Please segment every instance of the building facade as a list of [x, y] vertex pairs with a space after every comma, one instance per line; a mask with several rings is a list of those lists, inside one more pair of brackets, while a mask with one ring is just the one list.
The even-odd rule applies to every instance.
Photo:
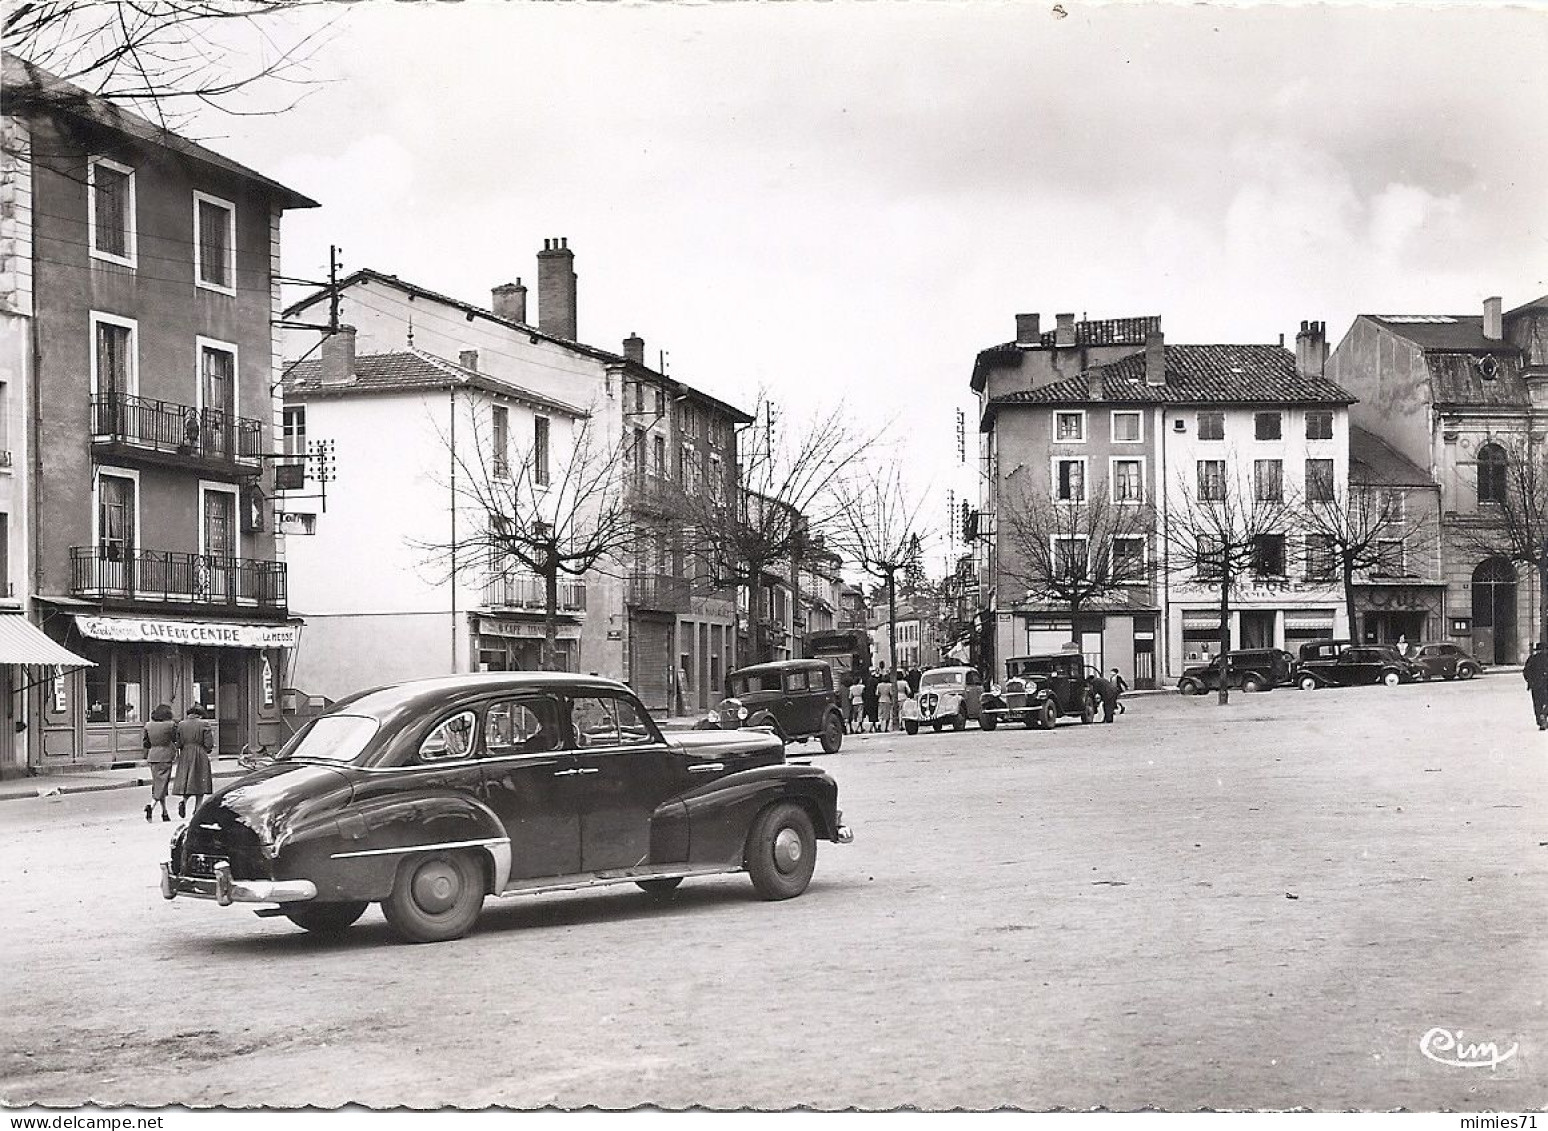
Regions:
[[8, 327], [5, 354], [36, 390], [24, 432], [27, 602], [47, 635], [95, 665], [41, 682], [30, 690], [27, 762], [33, 768], [110, 764], [142, 758], [141, 727], [155, 705], [206, 708], [222, 754], [281, 738], [281, 694], [299, 626], [289, 618], [282, 539], [273, 530], [271, 453], [278, 407], [274, 319], [278, 316], [279, 231], [283, 211], [316, 203], [228, 159], [6, 56], [9, 111], [23, 122], [30, 143], [25, 174], [30, 271], [11, 270], [30, 293], [30, 342], [19, 345]]
[[1395, 314], [1358, 316], [1330, 356], [1328, 375], [1361, 399], [1353, 410], [1353, 421], [1423, 473], [1440, 493], [1440, 609], [1425, 595], [1426, 631], [1464, 646], [1486, 663], [1511, 664], [1523, 662], [1542, 617], [1541, 596], [1534, 572], [1479, 549], [1478, 540], [1498, 530], [1506, 492], [1511, 489], [1511, 460], [1541, 460], [1548, 429], [1548, 300], [1547, 296], [1505, 312], [1500, 298], [1488, 298], [1478, 314]]

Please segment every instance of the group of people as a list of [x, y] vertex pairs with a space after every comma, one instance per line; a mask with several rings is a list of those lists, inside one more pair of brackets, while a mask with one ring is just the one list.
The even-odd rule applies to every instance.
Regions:
[[178, 817], [187, 817], [190, 797], [195, 812], [205, 796], [212, 792], [211, 754], [213, 746], [213, 734], [198, 704], [191, 705], [182, 721], [176, 720], [170, 705], [160, 704], [152, 710], [151, 718], [144, 727], [143, 744], [152, 773], [151, 802], [144, 807], [145, 821], [152, 822], [154, 809], [159, 805], [162, 821], [171, 821], [167, 806], [168, 788], [179, 796]]
[[901, 699], [917, 695], [922, 672], [917, 668], [891, 673], [879, 668], [851, 678], [844, 692], [848, 702], [847, 728], [850, 733], [889, 731], [893, 729], [894, 704], [901, 708]]

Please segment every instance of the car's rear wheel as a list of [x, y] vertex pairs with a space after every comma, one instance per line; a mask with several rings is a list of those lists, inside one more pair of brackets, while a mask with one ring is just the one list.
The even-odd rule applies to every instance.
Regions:
[[1265, 690], [1266, 686], [1263, 680], [1255, 675], [1247, 675], [1242, 682], [1242, 689], [1247, 692], [1260, 692]]
[[825, 754], [835, 754], [839, 752], [843, 739], [843, 724], [837, 713], [829, 713], [825, 718], [820, 737], [821, 746]]
[[1189, 678], [1185, 678], [1179, 681], [1178, 688], [1179, 693], [1186, 695], [1202, 694], [1204, 690], [1202, 684], [1195, 680]]
[[339, 935], [358, 921], [368, 907], [368, 903], [363, 901], [305, 904], [284, 910], [284, 916], [307, 932], [323, 936]]
[[979, 720], [981, 730], [992, 732], [998, 724], [997, 716], [988, 714], [981, 714]]
[[384, 914], [394, 931], [408, 941], [419, 943], [455, 939], [467, 933], [477, 920], [485, 895], [483, 868], [469, 852], [431, 854], [405, 862], [398, 872], [392, 893], [382, 904]]
[[801, 806], [790, 802], [781, 802], [771, 806], [760, 813], [749, 832], [744, 853], [744, 862], [757, 894], [765, 900], [782, 900], [799, 896], [808, 885], [816, 863], [816, 840], [811, 818]]
[[1399, 673], [1395, 671], [1385, 671], [1381, 677], [1381, 683], [1388, 687], [1393, 687], [1398, 686], [1401, 682], [1401, 677]]
[[663, 877], [636, 881], [637, 886], [650, 895], [659, 897], [667, 895], [674, 891], [682, 882], [682, 877]]
[[919, 728], [918, 722], [913, 720], [903, 720], [904, 731], [909, 735], [916, 735]]
[[1028, 726], [1048, 730], [1054, 729], [1057, 723], [1058, 711], [1056, 704], [1051, 700], [1044, 703], [1041, 709], [1028, 720]]
[[954, 718], [952, 723], [954, 730], [959, 732], [965, 730], [968, 722], [968, 717], [965, 706], [959, 706], [958, 710]]
[[1474, 665], [1468, 664], [1463, 664], [1458, 666], [1456, 673], [1456, 678], [1463, 680], [1469, 680], [1473, 678], [1478, 674], [1478, 670]]
[[1318, 683], [1316, 679], [1309, 675], [1304, 675], [1298, 681], [1298, 685], [1301, 690], [1306, 691], [1314, 690], [1318, 687]]

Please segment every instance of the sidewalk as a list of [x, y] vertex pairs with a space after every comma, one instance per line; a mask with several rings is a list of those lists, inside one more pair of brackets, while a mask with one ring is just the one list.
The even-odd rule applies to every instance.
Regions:
[[[140, 765], [123, 769], [110, 769], [76, 772], [55, 772], [0, 781], [0, 801], [53, 796], [137, 787], [150, 788], [151, 774], [148, 766]], [[218, 779], [239, 777], [245, 773], [232, 758], [212, 760], [212, 777]]]

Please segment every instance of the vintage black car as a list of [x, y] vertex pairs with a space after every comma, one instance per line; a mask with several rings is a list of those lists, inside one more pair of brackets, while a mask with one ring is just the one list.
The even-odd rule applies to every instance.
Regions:
[[1469, 680], [1480, 674], [1484, 669], [1484, 665], [1466, 651], [1455, 644], [1447, 642], [1421, 643], [1410, 658], [1420, 670], [1424, 679], [1429, 680], [1435, 678]]
[[533, 894], [631, 882], [653, 893], [667, 893], [685, 878], [746, 870], [761, 897], [780, 900], [802, 894], [813, 872], [817, 839], [848, 843], [833, 779], [816, 767], [786, 763], [781, 742], [768, 733], [679, 732], [666, 739], [627, 686], [610, 680], [557, 673], [491, 673], [414, 681], [358, 694], [311, 721], [282, 749], [276, 763], [216, 792], [175, 836], [161, 876], [163, 896], [275, 905], [257, 913], [284, 916], [311, 932], [332, 933], [348, 928], [375, 901], [399, 936], [416, 943], [457, 938], [473, 927], [486, 896]]
[[841, 749], [846, 719], [834, 683], [831, 665], [825, 660], [788, 660], [750, 666], [730, 673], [726, 680], [726, 698], [719, 704], [713, 720], [720, 728], [768, 727], [786, 743], [818, 738], [824, 753], [835, 754]]
[[[970, 666], [955, 665], [931, 669], [922, 673], [917, 695], [906, 697], [899, 712], [906, 734], [915, 735], [922, 726], [929, 726], [937, 733], [948, 724], [958, 731], [964, 730], [970, 720], [980, 720], [983, 687], [979, 672]], [[900, 690], [906, 695], [906, 685], [900, 682]]]
[[1303, 691], [1332, 686], [1380, 685], [1393, 686], [1421, 679], [1420, 669], [1390, 646], [1370, 645], [1349, 645], [1340, 649], [1335, 656], [1304, 659], [1297, 665], [1296, 683]]
[[1002, 721], [1018, 721], [1029, 727], [1048, 729], [1054, 727], [1061, 716], [1078, 716], [1082, 723], [1088, 724], [1096, 720], [1097, 702], [1089, 681], [1099, 673], [1086, 665], [1081, 654], [1072, 650], [1010, 658], [1006, 662], [1007, 678], [1003, 685], [989, 688], [982, 697], [979, 722], [982, 730], [991, 731]]
[[[1229, 686], [1251, 692], [1263, 691], [1293, 683], [1297, 661], [1291, 653], [1278, 649], [1248, 649], [1229, 652]], [[1210, 663], [1186, 667], [1178, 683], [1178, 691], [1184, 694], [1203, 694], [1210, 690], [1218, 690], [1221, 682], [1222, 661], [1219, 656]]]

